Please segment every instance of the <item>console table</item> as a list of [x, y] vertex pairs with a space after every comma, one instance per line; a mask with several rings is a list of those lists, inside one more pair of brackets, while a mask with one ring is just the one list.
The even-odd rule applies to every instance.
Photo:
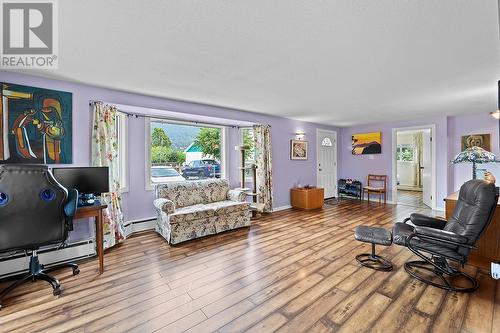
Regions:
[[107, 208], [107, 205], [99, 203], [94, 205], [78, 207], [76, 213], [74, 217], [75, 220], [79, 219], [88, 218], [94, 218], [95, 222], [96, 232], [96, 245], [97, 253], [99, 261], [99, 273], [102, 274], [104, 270], [104, 260], [103, 237], [103, 220], [102, 213], [103, 209]]

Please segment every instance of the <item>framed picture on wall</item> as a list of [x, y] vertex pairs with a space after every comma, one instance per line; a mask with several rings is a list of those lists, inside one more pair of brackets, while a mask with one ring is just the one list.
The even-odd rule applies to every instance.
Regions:
[[296, 140], [291, 140], [291, 159], [294, 160], [307, 160], [308, 158], [308, 141]]
[[352, 155], [373, 154], [381, 154], [381, 143], [382, 145], [381, 136], [381, 132], [369, 132], [371, 133], [353, 134], [352, 137]]
[[469, 135], [465, 135], [461, 137], [461, 151], [463, 151], [468, 148], [470, 148], [476, 146], [484, 149], [488, 151], [491, 151], [490, 142], [490, 134], [471, 134]]
[[2, 101], [0, 105], [0, 163], [24, 163], [47, 164], [72, 164], [72, 94], [68, 92], [2, 82], [0, 86], [0, 97]]

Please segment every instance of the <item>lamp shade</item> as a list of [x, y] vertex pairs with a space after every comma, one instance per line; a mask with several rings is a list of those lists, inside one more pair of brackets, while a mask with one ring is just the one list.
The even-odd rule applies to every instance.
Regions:
[[470, 162], [468, 163], [473, 163], [473, 179], [476, 179], [476, 164], [490, 163], [495, 162], [500, 162], [494, 154], [480, 147], [470, 147], [458, 154], [451, 162], [452, 164], [465, 163]]

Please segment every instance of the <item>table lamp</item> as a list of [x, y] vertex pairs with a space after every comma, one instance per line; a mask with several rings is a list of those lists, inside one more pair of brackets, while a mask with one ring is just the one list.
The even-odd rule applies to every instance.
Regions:
[[479, 164], [495, 162], [500, 162], [494, 154], [480, 147], [475, 146], [466, 149], [457, 155], [451, 162], [452, 164], [465, 163], [467, 162], [472, 163], [472, 175], [473, 179], [476, 179], [476, 164]]

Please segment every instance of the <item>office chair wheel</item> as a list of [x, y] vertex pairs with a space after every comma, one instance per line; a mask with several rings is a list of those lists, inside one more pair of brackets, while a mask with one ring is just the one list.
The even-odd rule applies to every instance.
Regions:
[[73, 275], [78, 275], [80, 273], [80, 269], [79, 268], [75, 268], [74, 270], [73, 268]]
[[59, 296], [61, 293], [61, 288], [55, 288], [53, 291], [53, 295], [55, 296]]

